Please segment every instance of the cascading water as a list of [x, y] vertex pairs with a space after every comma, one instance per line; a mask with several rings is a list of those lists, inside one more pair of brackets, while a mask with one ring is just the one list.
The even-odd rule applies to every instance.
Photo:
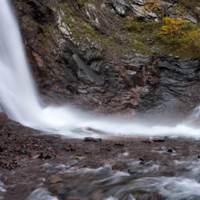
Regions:
[[[182, 124], [172, 127], [149, 127], [139, 123], [135, 124], [131, 121], [119, 119], [101, 118], [92, 116], [67, 107], [49, 106], [45, 106], [39, 97], [32, 78], [26, 58], [19, 30], [15, 19], [9, 4], [8, 0], [0, 0], [0, 67], [1, 71], [0, 76], [0, 110], [3, 110], [11, 118], [27, 126], [42, 130], [47, 132], [51, 132], [75, 138], [88, 136], [99, 136], [93, 129], [100, 130], [107, 133], [99, 137], [106, 137], [120, 134], [132, 137], [137, 136], [182, 136], [200, 139], [200, 130], [192, 128]], [[139, 196], [143, 199], [143, 193], [153, 193], [160, 194], [165, 199], [192, 199], [199, 199], [200, 195], [198, 188], [200, 187], [199, 180], [200, 180], [199, 159], [196, 155], [193, 155], [193, 150], [198, 148], [190, 148], [186, 154], [187, 156], [190, 149], [190, 155], [185, 162], [181, 160], [184, 154], [180, 154], [180, 161], [175, 160], [167, 163], [166, 165], [161, 165], [162, 156], [157, 160], [159, 161], [151, 166], [146, 164], [141, 165], [138, 160], [119, 158], [125, 161], [127, 165], [133, 169], [134, 177], [126, 172], [113, 171], [111, 165], [95, 169], [86, 169], [78, 171], [71, 175], [73, 167], [68, 169], [67, 173], [60, 171], [66, 176], [65, 181], [73, 181], [80, 177], [78, 185], [72, 187], [72, 188], [89, 196], [100, 188], [104, 192], [105, 200], [133, 200]], [[58, 198], [50, 195], [47, 189], [43, 188], [38, 188], [30, 194], [27, 200], [40, 199], [44, 199], [57, 200]], [[188, 119], [189, 122], [199, 118], [200, 108], [197, 108], [193, 114]], [[151, 151], [152, 154], [156, 153], [168, 156], [167, 152]], [[0, 192], [6, 192], [1, 183]], [[16, 184], [6, 187], [13, 190]], [[141, 150], [136, 148], [133, 151]], [[16, 192], [12, 191], [13, 195]]]
[[[67, 107], [45, 106], [43, 102], [40, 99], [34, 84], [25, 55], [23, 45], [18, 26], [11, 9], [8, 0], [1, 0], [0, 3], [0, 67], [1, 71], [0, 76], [0, 103], [3, 110], [9, 117], [27, 126], [46, 131], [52, 131], [52, 132], [65, 135], [69, 137], [82, 137], [78, 131], [72, 131], [79, 128], [85, 129], [89, 127], [94, 129], [103, 131], [112, 135], [117, 135], [119, 134], [131, 136], [148, 136], [161, 135], [182, 136], [200, 138], [199, 130], [194, 129], [182, 125], [178, 125], [175, 127], [150, 127], [134, 123], [130, 121], [118, 119], [99, 118], [85, 114]], [[85, 131], [84, 136], [89, 135], [95, 135], [95, 133], [90, 131]]]

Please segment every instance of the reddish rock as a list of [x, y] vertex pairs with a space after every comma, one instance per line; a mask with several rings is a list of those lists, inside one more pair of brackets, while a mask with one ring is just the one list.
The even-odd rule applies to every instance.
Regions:
[[147, 143], [153, 143], [155, 141], [148, 139], [144, 140], [142, 140], [142, 142]]
[[124, 146], [124, 143], [120, 142], [114, 143], [115, 146], [122, 146], [120, 147]]
[[85, 137], [84, 140], [87, 141], [93, 141], [95, 139], [91, 137]]

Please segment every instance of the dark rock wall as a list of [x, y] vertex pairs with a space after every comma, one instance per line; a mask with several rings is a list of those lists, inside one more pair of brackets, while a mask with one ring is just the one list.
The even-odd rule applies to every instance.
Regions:
[[159, 83], [153, 87], [150, 88], [149, 93], [142, 98], [138, 108], [138, 112], [143, 113], [147, 116], [155, 115], [159, 118], [161, 116], [172, 119], [177, 118], [184, 118], [190, 114], [191, 114], [194, 108], [199, 105], [200, 99], [200, 66], [200, 58], [192, 59], [181, 59], [168, 56], [157, 56], [151, 66], [155, 66], [159, 71]]
[[[62, 12], [59, 5], [66, 2], [74, 8], [83, 22], [87, 22], [95, 29], [96, 33], [105, 37], [109, 37], [109, 32], [116, 31], [118, 26], [124, 26], [118, 21], [119, 14], [122, 18], [123, 13], [130, 13], [131, 11], [125, 6], [116, 1], [108, 2], [101, 1], [105, 7], [102, 12], [98, 11], [92, 12], [93, 7], [87, 12], [83, 10], [79, 1], [61, 0], [12, 0], [13, 6], [18, 19], [27, 56], [39, 91], [42, 97], [46, 102], [67, 104], [71, 103], [83, 109], [89, 110], [104, 114], [121, 114], [131, 116], [141, 115], [146, 116], [150, 116], [155, 115], [159, 117], [185, 117], [199, 102], [198, 88], [199, 82], [199, 59], [187, 60], [182, 61], [178, 58], [159, 56], [150, 57], [136, 54], [131, 49], [109, 50], [104, 48], [97, 40], [93, 41], [80, 33], [79, 41], [74, 41], [70, 28], [61, 22], [60, 16]], [[116, 39], [119, 44], [124, 40], [116, 35]], [[95, 20], [95, 16], [102, 14], [99, 21]], [[84, 39], [88, 39], [86, 44]], [[123, 12], [122, 8], [126, 8]]]

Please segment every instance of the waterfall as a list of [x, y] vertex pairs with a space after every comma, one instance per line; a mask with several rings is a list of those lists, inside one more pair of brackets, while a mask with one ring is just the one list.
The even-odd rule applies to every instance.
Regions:
[[49, 132], [61, 134], [70, 137], [83, 137], [88, 135], [93, 136], [99, 136], [98, 134], [86, 128], [91, 128], [102, 131], [110, 135], [117, 135], [119, 134], [131, 136], [151, 136], [160, 135], [183, 136], [200, 138], [199, 130], [188, 127], [182, 124], [174, 127], [149, 127], [142, 124], [135, 124], [131, 121], [119, 119], [101, 118], [91, 116], [68, 107], [46, 106], [39, 97], [38, 93], [27, 62], [19, 29], [8, 0], [0, 0], [0, 71], [1, 69], [0, 78], [0, 103], [3, 111], [11, 118], [27, 126]]
[[[1, 0], [0, 3], [0, 67], [1, 71], [0, 76], [0, 102], [2, 109], [10, 118], [20, 122], [25, 125], [37, 128], [48, 128], [52, 122], [52, 128], [56, 128], [62, 126], [68, 120], [69, 116], [63, 115], [60, 108], [56, 109], [52, 107], [45, 107], [44, 104], [39, 97], [38, 93], [34, 85], [35, 85], [27, 62], [24, 49], [23, 44], [17, 22], [14, 16], [10, 5], [8, 0]], [[53, 117], [49, 117], [50, 111]], [[61, 119], [65, 117], [65, 120]]]
[[[37, 115], [37, 112], [41, 112], [41, 107], [36, 89], [35, 90], [34, 84], [28, 65], [25, 54], [21, 37], [18, 26], [10, 7], [8, 0], [1, 0], [0, 3], [0, 65], [1, 69], [0, 78], [0, 101], [4, 111], [10, 118], [26, 123]], [[27, 112], [32, 108], [34, 109], [30, 112]]]

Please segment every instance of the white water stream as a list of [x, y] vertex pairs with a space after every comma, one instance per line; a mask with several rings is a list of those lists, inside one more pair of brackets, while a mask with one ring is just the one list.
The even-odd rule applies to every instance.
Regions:
[[[200, 130], [188, 127], [182, 124], [174, 127], [151, 127], [140, 124], [135, 124], [130, 121], [119, 119], [100, 118], [86, 114], [68, 107], [49, 106], [45, 106], [38, 94], [27, 62], [23, 45], [18, 25], [10, 7], [8, 0], [0, 0], [0, 80], [0, 104], [4, 112], [11, 118], [27, 126], [45, 131], [64, 135], [68, 137], [72, 137], [76, 138], [80, 137], [84, 137], [88, 135], [101, 137], [103, 136], [87, 130], [88, 127], [108, 133], [111, 136], [120, 134], [130, 136], [183, 136], [196, 138], [200, 139]], [[73, 131], [81, 128], [81, 131]], [[84, 132], [84, 135], [79, 134]]]
[[[0, 104], [4, 112], [11, 118], [27, 126], [45, 131], [64, 135], [68, 137], [78, 138], [82, 138], [88, 135], [93, 136], [103, 137], [103, 135], [99, 135], [91, 130], [87, 130], [88, 127], [105, 132], [110, 136], [120, 134], [130, 136], [147, 136], [147, 137], [159, 135], [160, 136], [182, 136], [200, 139], [200, 130], [189, 127], [183, 124], [180, 124], [174, 127], [160, 126], [155, 127], [146, 126], [142, 124], [135, 124], [130, 121], [119, 119], [100, 118], [86, 114], [68, 107], [49, 106], [45, 106], [38, 94], [27, 62], [19, 29], [9, 4], [8, 0], [0, 0], [0, 87]], [[188, 164], [187, 168], [188, 172], [179, 177], [147, 177], [136, 179], [131, 179], [126, 186], [122, 180], [121, 186], [116, 186], [114, 182], [121, 180], [117, 178], [125, 175], [120, 171], [116, 176], [111, 170], [105, 183], [101, 180], [107, 188], [110, 184], [112, 190], [108, 191], [108, 196], [107, 200], [115, 200], [122, 199], [120, 196], [127, 194], [130, 196], [125, 199], [136, 199], [130, 193], [143, 189], [144, 192], [158, 192], [168, 199], [188, 199], [193, 195], [200, 197], [199, 187], [200, 189], [199, 178], [199, 160], [196, 163]], [[31, 193], [27, 200], [38, 199], [45, 199], [56, 200], [58, 197], [51, 196], [46, 189], [37, 189]], [[197, 108], [189, 120], [194, 120], [199, 118], [200, 108]], [[113, 192], [116, 196], [112, 196]]]

